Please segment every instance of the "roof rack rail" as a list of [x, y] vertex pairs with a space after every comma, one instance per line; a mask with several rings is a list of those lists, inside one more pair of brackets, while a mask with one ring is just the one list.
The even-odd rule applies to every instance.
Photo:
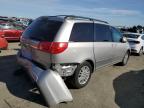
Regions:
[[65, 19], [69, 18], [76, 19], [86, 19], [91, 21], [95, 21], [102, 22], [108, 24], [108, 22], [101, 20], [92, 18], [79, 16], [71, 15], [58, 15], [56, 16], [49, 16], [52, 17], [64, 17]]

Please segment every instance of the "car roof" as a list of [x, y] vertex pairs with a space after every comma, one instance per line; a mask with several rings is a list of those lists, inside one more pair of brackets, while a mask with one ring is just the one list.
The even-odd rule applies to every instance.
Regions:
[[101, 20], [88, 17], [77, 16], [71, 15], [59, 15], [55, 16], [43, 16], [41, 17], [46, 17], [52, 20], [61, 20], [59, 21], [70, 20], [76, 22], [93, 22], [94, 21], [96, 23], [100, 23], [104, 24], [109, 25], [108, 22]]

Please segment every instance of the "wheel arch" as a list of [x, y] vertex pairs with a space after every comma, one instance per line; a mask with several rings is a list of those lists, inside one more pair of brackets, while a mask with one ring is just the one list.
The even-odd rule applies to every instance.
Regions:
[[81, 62], [82, 63], [86, 62], [85, 61], [89, 63], [90, 63], [90, 64], [92, 67], [92, 73], [93, 73], [95, 68], [93, 67], [95, 67], [94, 62], [94, 61], [90, 59], [87, 59]]

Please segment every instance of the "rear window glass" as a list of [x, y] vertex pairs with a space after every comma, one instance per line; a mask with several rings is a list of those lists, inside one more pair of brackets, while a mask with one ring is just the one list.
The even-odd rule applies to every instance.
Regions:
[[138, 38], [139, 36], [140, 35], [130, 34], [124, 34], [125, 37], [130, 38]]
[[33, 40], [42, 41], [48, 41], [50, 42], [54, 40], [55, 36], [57, 33], [59, 29], [62, 24], [62, 22], [60, 21], [53, 20], [49, 20], [49, 18], [47, 17], [41, 17], [37, 19], [31, 24], [30, 25], [26, 30], [23, 35], [24, 38], [28, 38]]

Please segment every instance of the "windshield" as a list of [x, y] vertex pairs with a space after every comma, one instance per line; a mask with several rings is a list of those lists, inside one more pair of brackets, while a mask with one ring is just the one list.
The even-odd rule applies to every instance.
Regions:
[[137, 38], [141, 35], [131, 34], [124, 34], [125, 37], [130, 38]]

